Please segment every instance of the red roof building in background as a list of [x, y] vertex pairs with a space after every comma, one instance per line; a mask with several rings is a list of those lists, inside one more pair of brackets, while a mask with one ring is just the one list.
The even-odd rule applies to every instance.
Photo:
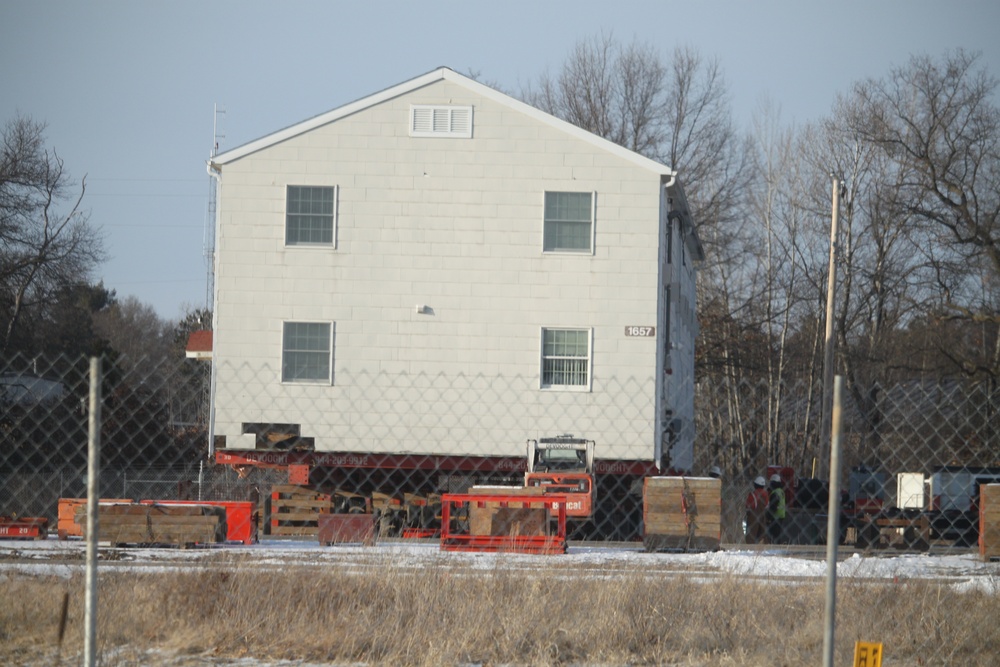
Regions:
[[213, 334], [211, 330], [193, 331], [189, 336], [186, 347], [186, 357], [195, 359], [206, 360], [211, 360], [212, 356]]

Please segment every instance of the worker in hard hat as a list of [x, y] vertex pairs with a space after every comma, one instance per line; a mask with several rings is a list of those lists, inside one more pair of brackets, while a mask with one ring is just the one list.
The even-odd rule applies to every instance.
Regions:
[[767, 519], [766, 515], [769, 499], [769, 495], [764, 477], [760, 475], [753, 480], [753, 488], [746, 498], [746, 543], [751, 544], [764, 543], [766, 536]]
[[708, 475], [710, 478], [717, 479], [721, 479], [722, 475], [722, 471], [720, 467], [714, 464], [710, 469]]
[[786, 515], [786, 502], [782, 479], [779, 474], [773, 474], [770, 478], [769, 498], [767, 508], [767, 517], [768, 521], [767, 530], [770, 544], [783, 542], [783, 526]]

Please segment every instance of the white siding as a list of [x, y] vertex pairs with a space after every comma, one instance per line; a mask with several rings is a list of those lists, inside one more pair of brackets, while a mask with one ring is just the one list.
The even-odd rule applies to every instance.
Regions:
[[[655, 439], [656, 338], [625, 338], [626, 325], [658, 325], [661, 176], [449, 81], [440, 81], [225, 164], [220, 179], [215, 357], [217, 371], [215, 432], [228, 437], [239, 435], [242, 422], [300, 423], [303, 436], [316, 437], [316, 450], [522, 455], [525, 439], [569, 432], [598, 442], [598, 458], [652, 459]], [[334, 383], [326, 387], [280, 384], [281, 329], [286, 320], [335, 322]], [[593, 328], [592, 392], [539, 391], [539, 329], [545, 327]], [[338, 185], [339, 191], [336, 248], [284, 246], [284, 198], [286, 185]], [[542, 254], [544, 190], [597, 192], [594, 254]], [[409, 136], [409, 107], [424, 104], [468, 105], [475, 109], [475, 136], [462, 140]], [[378, 389], [394, 377], [400, 379], [396, 405], [419, 406], [423, 412], [379, 420], [394, 400]], [[470, 385], [469, 396], [423, 403], [451, 378]], [[482, 399], [499, 390], [511, 423], [494, 424]], [[430, 314], [416, 313], [417, 304], [429, 306]]]

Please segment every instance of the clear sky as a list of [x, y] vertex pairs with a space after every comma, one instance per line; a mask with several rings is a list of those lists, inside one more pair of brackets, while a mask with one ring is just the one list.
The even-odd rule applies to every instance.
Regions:
[[1000, 0], [847, 0], [833, 4], [804, 0], [617, 0], [453, 1], [330, 1], [176, 0], [156, 3], [140, 0], [54, 1], [0, 0], [0, 124], [20, 113], [48, 123], [47, 139], [76, 179], [87, 176], [85, 203], [94, 225], [103, 229], [111, 259], [94, 275], [121, 296], [134, 295], [166, 318], [178, 318], [184, 309], [206, 305], [207, 262], [204, 255], [209, 186], [205, 165], [213, 145], [216, 104], [226, 112], [218, 116], [223, 151], [445, 65], [514, 92], [546, 71], [556, 73], [577, 40], [608, 32], [624, 43], [636, 38], [658, 47], [666, 60], [676, 45], [693, 47], [704, 56], [718, 58], [726, 75], [737, 120], [746, 126], [763, 95], [779, 106], [785, 122], [806, 123], [828, 114], [835, 95], [861, 78], [880, 77], [918, 52], [936, 56], [959, 47], [983, 53], [981, 63], [1000, 78]]

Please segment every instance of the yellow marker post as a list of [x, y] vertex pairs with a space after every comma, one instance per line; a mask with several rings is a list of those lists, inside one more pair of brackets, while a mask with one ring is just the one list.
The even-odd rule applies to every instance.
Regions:
[[872, 643], [857, 641], [855, 647], [853, 667], [881, 667], [882, 663], [882, 643]]

